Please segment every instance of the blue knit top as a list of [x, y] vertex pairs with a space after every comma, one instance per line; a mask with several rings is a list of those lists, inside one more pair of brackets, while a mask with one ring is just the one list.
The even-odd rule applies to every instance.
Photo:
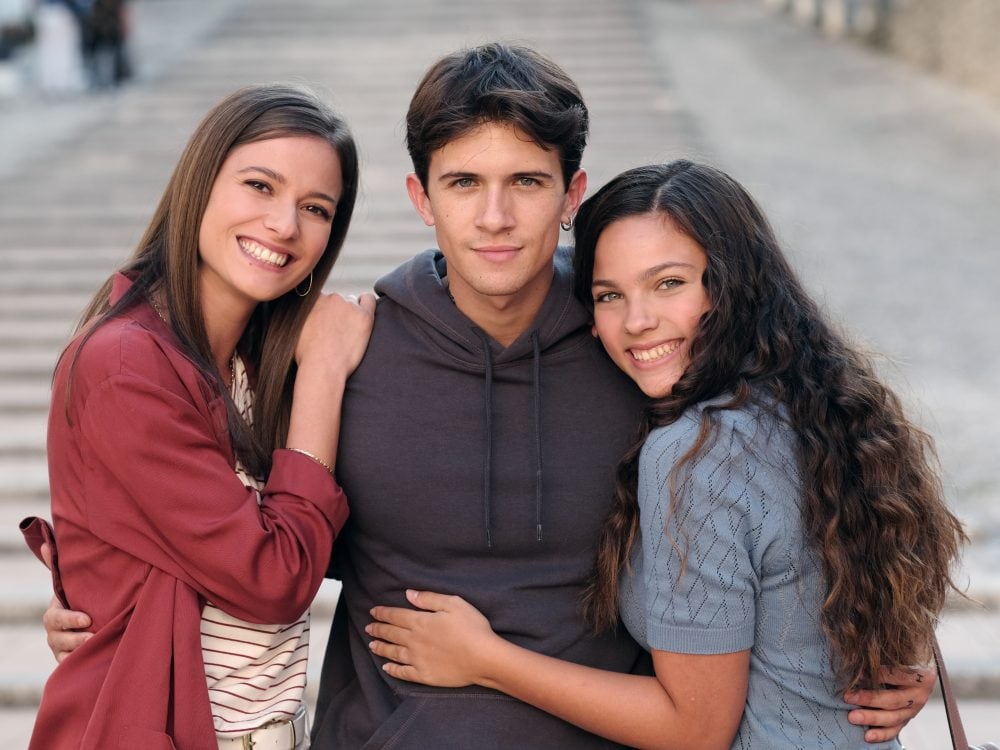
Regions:
[[[713, 413], [714, 430], [708, 443], [671, 478], [671, 470], [696, 441], [703, 409], [693, 408], [674, 424], [652, 431], [640, 455], [638, 496], [642, 536], [633, 552], [633, 574], [623, 576], [620, 585], [622, 619], [631, 634], [645, 648], [691, 654], [714, 654], [750, 650], [749, 687], [743, 716], [732, 748], [760, 750], [782, 748], [899, 748], [898, 742], [870, 746], [863, 739], [864, 728], [850, 725], [832, 665], [829, 645], [821, 629], [819, 616], [824, 584], [817, 556], [805, 545], [800, 512], [801, 485], [796, 460], [795, 435], [777, 409], [752, 406]], [[670, 509], [670, 486], [676, 487], [676, 508]]]

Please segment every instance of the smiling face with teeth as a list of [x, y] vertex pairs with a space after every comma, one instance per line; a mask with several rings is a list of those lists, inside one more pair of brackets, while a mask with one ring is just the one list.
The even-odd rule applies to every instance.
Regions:
[[672, 220], [663, 213], [649, 213], [620, 219], [608, 225], [597, 240], [593, 268], [594, 329], [612, 360], [650, 397], [666, 396], [687, 367], [690, 343], [696, 332], [702, 315], [710, 309], [710, 300], [701, 280], [707, 264], [706, 254], [699, 244], [678, 229]]
[[342, 191], [341, 165], [334, 147], [318, 137], [291, 135], [250, 142], [234, 148], [223, 163], [212, 188], [199, 230], [199, 279], [202, 305], [206, 320], [217, 314], [248, 317], [258, 303], [285, 295], [306, 278], [327, 249], [336, 203]]

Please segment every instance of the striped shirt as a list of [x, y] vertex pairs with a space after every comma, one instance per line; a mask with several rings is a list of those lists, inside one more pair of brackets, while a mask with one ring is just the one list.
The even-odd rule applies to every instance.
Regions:
[[[201, 642], [215, 731], [219, 737], [236, 737], [260, 727], [270, 721], [291, 719], [301, 704], [305, 688], [310, 619], [308, 610], [297, 622], [290, 624], [267, 625], [245, 622], [224, 612], [210, 603], [205, 603], [201, 620]], [[232, 363], [232, 398], [247, 423], [252, 423], [252, 395], [246, 370], [241, 359], [235, 354]], [[248, 474], [237, 461], [236, 472], [245, 485], [260, 490], [262, 483]]]

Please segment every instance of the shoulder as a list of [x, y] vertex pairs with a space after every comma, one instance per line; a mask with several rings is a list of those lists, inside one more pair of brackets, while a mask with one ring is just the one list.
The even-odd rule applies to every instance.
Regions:
[[720, 398], [700, 403], [684, 412], [675, 422], [652, 430], [647, 440], [647, 447], [652, 453], [678, 444], [686, 449], [693, 447], [703, 429], [707, 430], [707, 441], [701, 450], [711, 450], [722, 444], [746, 450], [768, 452], [769, 448], [786, 452], [792, 449], [794, 433], [788, 422], [784, 407], [779, 404], [757, 401], [751, 402], [737, 408], [724, 408], [727, 398]]
[[[756, 485], [782, 485], [790, 489], [798, 483], [798, 470], [794, 431], [788, 423], [783, 406], [760, 401], [752, 402], [737, 408], [715, 408], [725, 403], [725, 399], [716, 399], [689, 409], [675, 422], [651, 432], [644, 447], [640, 461], [640, 471], [662, 478], [679, 465], [684, 477], [716, 476], [723, 471], [727, 476], [741, 476]], [[704, 429], [707, 436], [694, 455], [688, 455], [697, 444]]]
[[74, 391], [84, 398], [95, 389], [111, 387], [120, 382], [146, 382], [151, 389], [163, 389], [179, 393], [190, 393], [193, 388], [203, 392], [202, 378], [195, 367], [167, 333], [153, 330], [126, 313], [103, 323], [89, 334], [83, 332], [69, 345], [58, 368], [71, 374]]
[[675, 452], [679, 450], [683, 451], [693, 446], [700, 431], [701, 419], [701, 409], [696, 407], [684, 412], [675, 422], [651, 430], [643, 447], [643, 456], [653, 456], [666, 451]]
[[158, 369], [166, 357], [165, 340], [127, 315], [121, 315], [104, 322], [91, 332], [84, 331], [73, 341], [67, 351], [76, 357], [76, 372], [83, 376], [97, 378], [126, 374], [145, 372]]

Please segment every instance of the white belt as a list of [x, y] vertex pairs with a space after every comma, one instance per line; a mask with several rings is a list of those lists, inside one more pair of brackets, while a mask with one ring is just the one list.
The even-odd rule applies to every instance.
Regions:
[[302, 705], [291, 720], [272, 722], [260, 728], [238, 737], [217, 737], [220, 750], [294, 750], [303, 740], [307, 734], [306, 710]]

